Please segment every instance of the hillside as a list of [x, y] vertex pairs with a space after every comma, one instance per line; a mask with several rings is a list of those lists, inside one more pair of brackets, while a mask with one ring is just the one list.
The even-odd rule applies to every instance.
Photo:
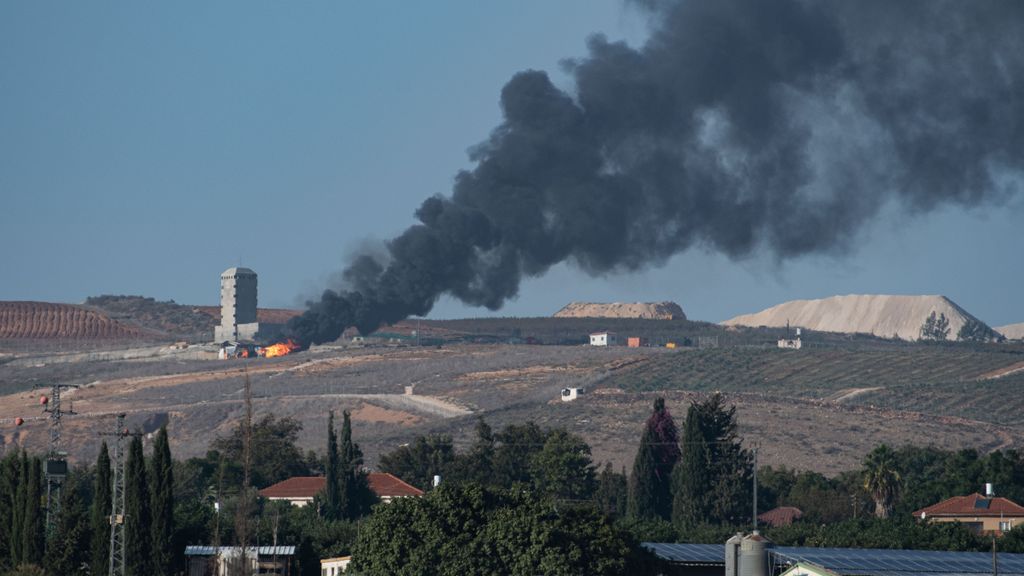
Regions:
[[994, 329], [1007, 338], [1013, 340], [1019, 340], [1024, 339], [1024, 322], [1020, 323], [1002, 326]]
[[[93, 462], [102, 432], [110, 427], [114, 413], [128, 412], [130, 427], [150, 431], [166, 421], [172, 431], [172, 449], [181, 457], [204, 454], [212, 438], [232, 431], [244, 411], [242, 391], [246, 377], [251, 379], [255, 413], [298, 418], [303, 424], [300, 448], [322, 451], [328, 410], [350, 410], [355, 434], [372, 468], [380, 454], [412, 440], [417, 434], [450, 434], [460, 448], [470, 444], [478, 416], [496, 427], [533, 420], [543, 426], [563, 426], [588, 441], [598, 462], [611, 461], [616, 469], [630, 464], [653, 399], [662, 395], [679, 422], [691, 400], [720, 389], [737, 408], [741, 436], [758, 439], [762, 463], [833, 473], [858, 466], [867, 452], [880, 442], [982, 450], [1024, 447], [1023, 398], [1015, 392], [1024, 382], [1024, 345], [916, 344], [850, 340], [849, 348], [837, 342], [817, 344], [798, 351], [743, 345], [705, 349], [449, 344], [438, 346], [323, 346], [280, 358], [230, 361], [190, 359], [188, 350], [144, 362], [129, 360], [61, 362], [39, 355], [6, 363], [0, 374], [0, 441], [44, 449], [49, 436], [31, 386], [57, 381], [84, 386], [68, 393], [78, 415], [64, 421], [72, 455]], [[582, 399], [569, 403], [559, 401], [559, 391], [565, 386], [586, 387]], [[10, 425], [17, 416], [27, 420], [21, 428]]]
[[53, 303], [25, 301], [0, 301], [0, 339], [65, 340], [126, 340], [153, 336], [138, 327], [125, 324], [100, 312], [74, 305]]
[[930, 314], [944, 315], [949, 323], [949, 339], [954, 341], [964, 325], [973, 325], [985, 330], [989, 330], [983, 323], [946, 297], [941, 296], [847, 295], [815, 300], [799, 300], [787, 302], [753, 314], [738, 316], [722, 323], [727, 326], [738, 326], [799, 327], [817, 331], [844, 333], [864, 333], [886, 338], [898, 338], [911, 341], [919, 339], [922, 327]]
[[553, 315], [557, 318], [623, 318], [673, 320], [686, 320], [686, 316], [680, 306], [674, 302], [664, 301], [647, 303], [640, 302], [632, 303], [603, 303], [571, 302]]

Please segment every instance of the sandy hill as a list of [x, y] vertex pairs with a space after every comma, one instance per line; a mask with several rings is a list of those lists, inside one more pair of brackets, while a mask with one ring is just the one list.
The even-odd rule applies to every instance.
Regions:
[[784, 303], [753, 314], [739, 316], [722, 323], [728, 326], [753, 326], [784, 327], [788, 325], [818, 331], [846, 333], [865, 333], [883, 337], [896, 337], [906, 340], [919, 340], [921, 327], [932, 311], [939, 315], [944, 314], [949, 323], [948, 339], [955, 340], [961, 328], [968, 322], [981, 322], [945, 296], [846, 295], [814, 300], [798, 300]]
[[554, 314], [554, 317], [563, 318], [637, 318], [644, 319], [685, 320], [686, 316], [679, 305], [670, 301], [648, 303], [600, 303], [572, 302]]
[[1024, 339], [1024, 322], [1020, 323], [1012, 324], [995, 328], [995, 330], [1007, 338], [1013, 340]]

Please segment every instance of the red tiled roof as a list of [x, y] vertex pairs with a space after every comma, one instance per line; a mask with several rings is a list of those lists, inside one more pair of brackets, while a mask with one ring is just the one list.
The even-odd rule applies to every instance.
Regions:
[[368, 482], [371, 489], [380, 497], [422, 496], [424, 492], [389, 473], [370, 473], [368, 476]]
[[1004, 498], [999, 497], [987, 498], [978, 493], [969, 495], [954, 497], [928, 507], [916, 511], [912, 514], [919, 518], [923, 512], [926, 516], [955, 516], [988, 517], [994, 516], [1009, 517], [1024, 517], [1024, 507]]
[[[311, 498], [324, 489], [327, 480], [322, 476], [306, 476], [302, 477], [293, 477], [258, 491], [261, 496], [268, 498], [299, 499], [304, 498]], [[378, 473], [374, 472], [368, 474], [368, 482], [371, 489], [380, 498], [390, 497], [419, 496], [424, 495], [422, 491], [410, 485], [390, 473]]]
[[771, 527], [787, 526], [791, 524], [796, 520], [802, 518], [802, 512], [799, 508], [787, 506], [783, 506], [768, 511], [758, 515], [758, 520]]

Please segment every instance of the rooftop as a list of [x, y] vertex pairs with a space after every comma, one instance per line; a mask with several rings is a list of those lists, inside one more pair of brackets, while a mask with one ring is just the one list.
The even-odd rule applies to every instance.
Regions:
[[[259, 491], [260, 496], [268, 498], [291, 499], [313, 498], [316, 494], [323, 490], [326, 484], [326, 478], [322, 476], [299, 476], [287, 479]], [[423, 491], [403, 481], [390, 473], [372, 472], [368, 474], [369, 488], [380, 498], [385, 498], [423, 495]]]
[[985, 497], [978, 493], [969, 495], [954, 497], [916, 511], [912, 514], [919, 518], [923, 513], [925, 517], [933, 516], [959, 516], [982, 517], [1024, 517], [1024, 508], [1010, 500], [999, 497]]

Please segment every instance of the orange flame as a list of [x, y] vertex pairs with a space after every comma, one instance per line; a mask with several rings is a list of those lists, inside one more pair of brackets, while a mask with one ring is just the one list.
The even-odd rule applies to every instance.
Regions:
[[269, 346], [261, 347], [258, 355], [269, 358], [286, 355], [300, 348], [300, 345], [290, 339], [285, 342], [274, 344]]

